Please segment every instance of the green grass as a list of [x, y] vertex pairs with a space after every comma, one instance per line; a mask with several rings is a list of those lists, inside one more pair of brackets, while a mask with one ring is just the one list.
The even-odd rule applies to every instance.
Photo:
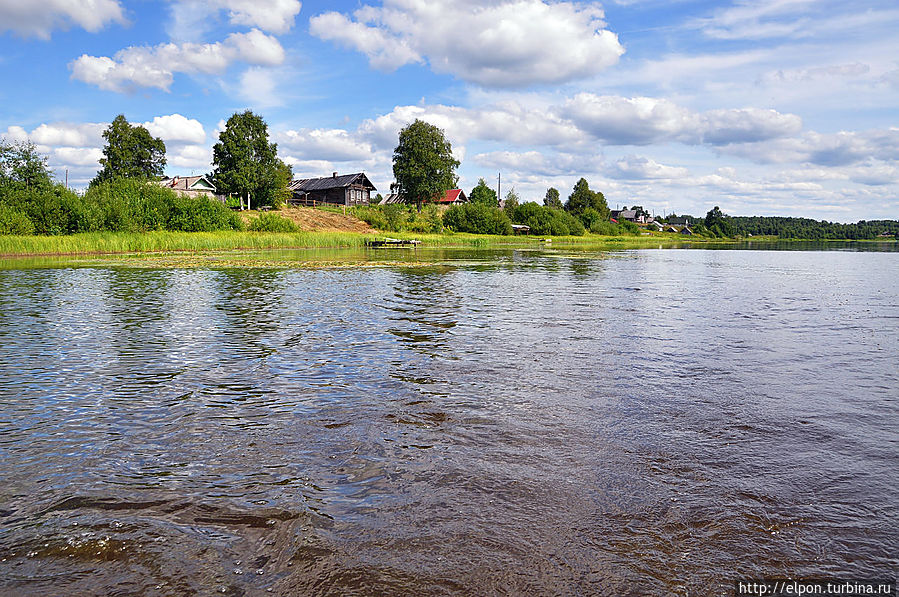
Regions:
[[[460, 233], [450, 234], [425, 234], [406, 232], [393, 232], [374, 234], [328, 231], [322, 232], [273, 233], [238, 231], [198, 232], [193, 233], [156, 231], [144, 233], [102, 232], [55, 236], [16, 236], [0, 235], [0, 256], [29, 255], [68, 255], [134, 253], [183, 251], [198, 252], [237, 249], [324, 248], [363, 247], [367, 240], [384, 237], [421, 240], [423, 246], [442, 247], [512, 247], [543, 246], [543, 237], [478, 235]], [[698, 242], [722, 242], [671, 235], [628, 237], [607, 237], [588, 234], [584, 236], [552, 237], [552, 246], [576, 246], [584, 248], [608, 249], [635, 248]]]
[[0, 255], [42, 255], [135, 253], [165, 251], [210, 251], [241, 248], [252, 249], [314, 247], [363, 247], [366, 236], [354, 233], [326, 232], [266, 233], [227, 231], [186, 233], [176, 232], [156, 231], [145, 233], [98, 232], [59, 236], [0, 236]]

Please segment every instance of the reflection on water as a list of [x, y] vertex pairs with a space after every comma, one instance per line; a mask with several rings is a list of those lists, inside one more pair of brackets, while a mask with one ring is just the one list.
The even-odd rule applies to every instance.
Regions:
[[17, 595], [344, 594], [729, 594], [735, 578], [786, 576], [895, 577], [899, 531], [895, 486], [899, 337], [899, 264], [892, 253], [740, 251], [645, 251], [598, 255], [578, 251], [447, 252], [437, 265], [412, 268], [330, 269], [136, 269], [108, 266], [0, 270], [0, 593]]

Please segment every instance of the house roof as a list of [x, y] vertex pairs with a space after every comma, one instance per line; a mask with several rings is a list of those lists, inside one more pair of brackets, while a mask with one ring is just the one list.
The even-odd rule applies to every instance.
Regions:
[[195, 190], [209, 190], [214, 192], [217, 188], [204, 176], [176, 176], [172, 178], [165, 178], [158, 182], [161, 186], [180, 191]]
[[360, 184], [371, 190], [377, 190], [364, 173], [359, 173], [340, 175], [335, 174], [330, 177], [303, 179], [293, 180], [288, 186], [289, 190], [303, 192], [325, 190], [348, 187], [354, 184]]
[[[448, 203], [452, 203], [458, 201], [467, 202], [468, 200], [463, 190], [459, 189], [451, 189], [446, 191], [443, 197], [435, 200], [435, 202], [443, 204]], [[380, 204], [404, 203], [405, 199], [402, 194], [394, 193], [390, 193], [381, 200]]]
[[436, 200], [437, 203], [452, 203], [456, 201], [460, 201], [464, 202], [468, 200], [463, 190], [459, 189], [451, 189], [446, 191], [445, 195], [441, 198]]
[[619, 214], [620, 217], [626, 219], [636, 219], [638, 213], [634, 210], [621, 210]]

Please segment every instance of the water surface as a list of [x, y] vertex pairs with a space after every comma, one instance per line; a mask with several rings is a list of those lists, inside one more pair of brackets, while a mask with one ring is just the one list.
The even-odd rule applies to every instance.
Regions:
[[0, 270], [0, 593], [17, 595], [344, 594], [437, 594], [728, 595], [736, 578], [786, 576], [896, 577], [899, 540], [896, 487], [899, 336], [899, 261], [895, 253], [716, 250], [651, 250], [599, 254], [572, 250], [507, 250], [404, 254], [418, 267], [330, 268], [138, 268], [97, 262]]

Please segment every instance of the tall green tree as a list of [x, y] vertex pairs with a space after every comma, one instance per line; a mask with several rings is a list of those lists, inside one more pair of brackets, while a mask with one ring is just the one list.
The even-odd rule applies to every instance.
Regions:
[[515, 211], [518, 207], [520, 202], [518, 194], [515, 192], [514, 187], [508, 191], [503, 204], [503, 208], [507, 215], [512, 218]]
[[430, 201], [441, 196], [448, 190], [456, 187], [458, 180], [455, 170], [461, 163], [453, 157], [451, 145], [445, 138], [443, 131], [435, 126], [417, 119], [399, 132], [399, 145], [394, 149], [393, 162], [393, 172], [396, 182], [393, 188], [409, 202], [414, 202], [420, 207], [422, 203]]
[[8, 143], [0, 138], [0, 184], [5, 186], [10, 185], [32, 189], [41, 189], [50, 187], [52, 183], [51, 176], [47, 163], [48, 158], [39, 154], [34, 144], [30, 142], [20, 142]]
[[575, 185], [573, 191], [565, 205], [565, 209], [570, 212], [576, 214], [582, 213], [585, 209], [590, 208], [594, 209], [605, 219], [609, 218], [610, 211], [604, 196], [601, 192], [595, 192], [590, 189], [587, 180], [582, 177]]
[[718, 236], [726, 237], [730, 237], [734, 235], [734, 230], [729, 217], [721, 211], [720, 207], [716, 206], [707, 213], [704, 222], [706, 228], [711, 232]]
[[554, 187], [550, 187], [547, 191], [544, 200], [544, 206], [551, 208], [560, 210], [564, 208], [564, 206], [560, 198], [560, 194], [558, 190]]
[[278, 206], [288, 195], [287, 186], [292, 178], [292, 168], [277, 157], [277, 144], [269, 142], [267, 125], [263, 119], [249, 110], [231, 115], [213, 148], [213, 162], [214, 170], [211, 175], [219, 192], [237, 195], [243, 204], [246, 199], [248, 207], [265, 205]]
[[102, 168], [91, 182], [91, 185], [114, 178], [149, 178], [162, 175], [166, 161], [166, 150], [163, 140], [152, 136], [147, 129], [139, 125], [133, 127], [121, 113], [112, 122], [103, 134], [106, 144], [103, 150], [104, 157], [99, 160]]
[[483, 178], [479, 178], [478, 184], [474, 187], [469, 195], [469, 199], [471, 203], [483, 204], [492, 207], [497, 207], [499, 203], [497, 196], [496, 191], [489, 187]]

